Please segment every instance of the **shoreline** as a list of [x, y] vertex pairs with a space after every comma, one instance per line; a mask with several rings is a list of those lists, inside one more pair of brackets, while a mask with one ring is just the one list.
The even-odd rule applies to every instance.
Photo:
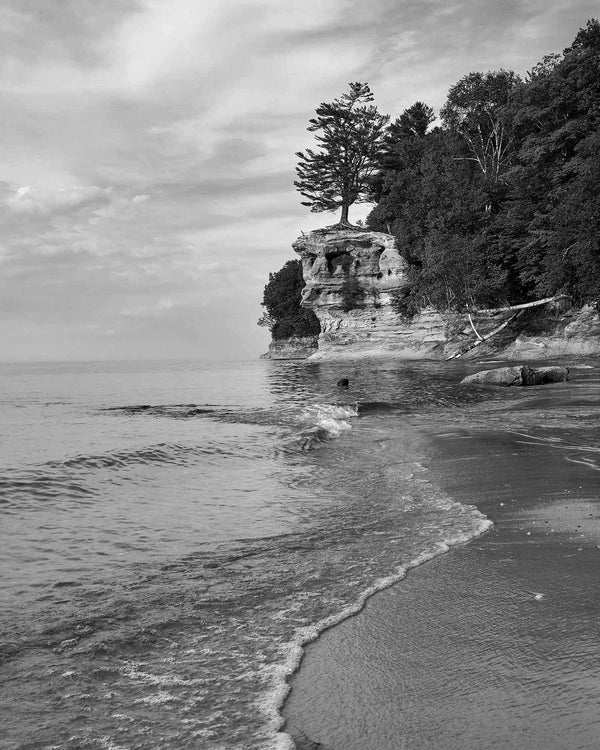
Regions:
[[554, 360], [562, 361], [577, 358], [597, 358], [600, 354], [598, 337], [574, 340], [560, 337], [522, 336], [516, 338], [510, 345], [496, 348], [491, 340], [484, 350], [476, 347], [466, 351], [459, 357], [453, 357], [446, 352], [416, 347], [408, 347], [396, 350], [385, 347], [365, 348], [343, 348], [339, 344], [337, 349], [333, 347], [318, 349], [307, 357], [294, 357], [309, 362], [347, 362], [368, 359], [410, 362], [429, 360], [443, 363], [463, 361], [469, 364], [492, 361], [519, 362], [527, 365], [532, 361], [547, 363]]
[[[370, 598], [362, 612], [328, 630], [306, 648], [302, 664], [290, 681], [291, 690], [283, 710], [287, 730], [300, 750], [391, 750], [399, 747], [456, 749], [511, 748], [525, 742], [529, 748], [592, 748], [600, 730], [593, 708], [600, 699], [600, 666], [591, 637], [600, 606], [594, 591], [595, 575], [600, 558], [600, 520], [597, 495], [598, 473], [586, 462], [555, 460], [556, 449], [551, 442], [522, 441], [513, 434], [493, 430], [484, 436], [471, 429], [454, 429], [448, 424], [446, 433], [430, 436], [430, 454], [427, 463], [431, 479], [454, 499], [474, 505], [495, 524], [486, 534], [410, 570], [404, 580]], [[579, 679], [567, 661], [574, 658], [583, 674]], [[576, 710], [564, 711], [571, 701], [584, 695]], [[574, 613], [583, 611], [586, 616], [573, 622]]]

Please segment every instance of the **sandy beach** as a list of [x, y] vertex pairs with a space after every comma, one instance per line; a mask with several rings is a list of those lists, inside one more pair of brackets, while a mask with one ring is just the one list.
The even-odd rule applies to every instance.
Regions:
[[491, 532], [411, 571], [405, 580], [371, 598], [362, 612], [326, 632], [308, 648], [284, 709], [288, 730], [299, 748], [331, 750], [397, 750], [509, 748], [580, 750], [600, 747], [600, 654], [598, 650], [600, 602], [600, 509], [598, 503], [598, 448], [593, 442], [594, 397], [591, 390], [558, 386], [536, 394], [536, 411], [522, 412], [527, 431], [446, 424], [429, 434], [427, 466], [431, 480], [456, 500], [473, 503], [495, 523]]

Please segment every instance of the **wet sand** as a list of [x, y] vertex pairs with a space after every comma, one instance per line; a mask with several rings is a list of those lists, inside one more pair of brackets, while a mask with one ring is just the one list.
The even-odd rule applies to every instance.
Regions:
[[531, 750], [591, 750], [600, 747], [600, 541], [599, 473], [596, 462], [585, 459], [586, 453], [565, 453], [549, 442], [524, 439], [511, 432], [455, 429], [448, 425], [432, 436], [428, 466], [433, 481], [456, 500], [476, 504], [496, 525], [487, 534], [411, 571], [405, 580], [372, 598], [358, 615], [329, 630], [309, 646], [284, 709], [286, 727], [299, 748], [330, 750], [467, 750], [527, 748]]

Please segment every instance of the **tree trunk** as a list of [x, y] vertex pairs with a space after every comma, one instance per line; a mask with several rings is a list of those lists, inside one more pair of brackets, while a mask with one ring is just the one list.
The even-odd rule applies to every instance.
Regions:
[[341, 219], [340, 217], [339, 226], [350, 226], [349, 217], [348, 219], [349, 213], [349, 204], [343, 202], [342, 207]]
[[522, 310], [544, 305], [553, 302], [563, 299], [571, 299], [571, 296], [566, 294], [557, 295], [532, 302], [496, 308], [480, 309], [474, 308], [469, 311], [473, 314], [491, 314], [503, 312], [509, 312], [515, 310]]

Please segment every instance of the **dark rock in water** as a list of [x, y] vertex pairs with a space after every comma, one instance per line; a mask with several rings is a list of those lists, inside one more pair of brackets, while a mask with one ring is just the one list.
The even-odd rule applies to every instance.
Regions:
[[554, 366], [536, 368], [523, 365], [519, 366], [506, 367], [477, 372], [464, 378], [461, 383], [484, 384], [507, 386], [522, 386], [539, 385], [567, 381], [569, 377], [569, 368]]
[[348, 387], [349, 385], [349, 379], [347, 378], [342, 378], [337, 381], [337, 386], [340, 387]]
[[531, 368], [527, 366], [523, 366], [523, 385], [527, 386], [532, 385], [540, 385], [544, 384], [569, 381], [569, 372], [568, 368], [556, 366], [552, 366], [537, 368]]

